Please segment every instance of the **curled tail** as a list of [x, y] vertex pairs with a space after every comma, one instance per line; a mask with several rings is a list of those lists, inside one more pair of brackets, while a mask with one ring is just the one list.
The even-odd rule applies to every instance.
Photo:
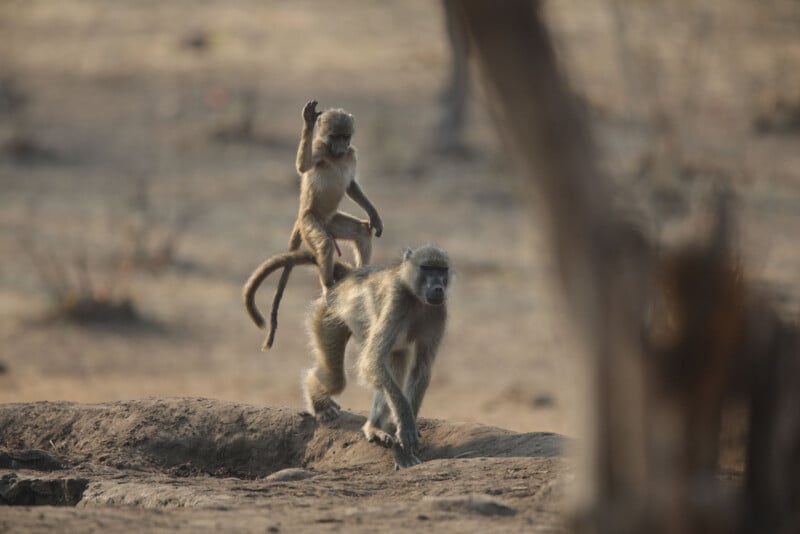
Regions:
[[[283, 272], [274, 296], [271, 315], [270, 328], [267, 338], [262, 346], [262, 350], [266, 350], [272, 346], [277, 328], [277, 314], [279, 305], [292, 268], [298, 265], [317, 265], [316, 258], [311, 252], [303, 250], [296, 250], [273, 256], [264, 261], [251, 275], [244, 287], [243, 292], [244, 304], [248, 314], [256, 325], [260, 328], [264, 328], [266, 323], [255, 302], [255, 295], [262, 282], [271, 274], [277, 270], [283, 268]], [[351, 267], [344, 262], [336, 261], [334, 268], [334, 280], [338, 281], [350, 272]]]
[[277, 327], [277, 317], [280, 303], [292, 269], [292, 265], [288, 265], [283, 268], [273, 299], [270, 317], [270, 327], [267, 338], [262, 346], [262, 350], [266, 350], [272, 347]]
[[309, 251], [298, 250], [273, 256], [262, 263], [251, 275], [244, 287], [243, 292], [244, 304], [248, 314], [254, 322], [260, 328], [265, 328], [265, 321], [257, 307], [255, 301], [255, 294], [262, 282], [271, 274], [278, 269], [283, 268], [290, 269], [296, 265], [309, 264], [316, 264], [315, 258]]

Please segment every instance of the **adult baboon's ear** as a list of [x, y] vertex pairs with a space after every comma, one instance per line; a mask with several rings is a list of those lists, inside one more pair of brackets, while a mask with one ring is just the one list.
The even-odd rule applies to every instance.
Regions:
[[411, 256], [413, 253], [413, 249], [406, 247], [403, 252], [403, 262], [407, 261]]

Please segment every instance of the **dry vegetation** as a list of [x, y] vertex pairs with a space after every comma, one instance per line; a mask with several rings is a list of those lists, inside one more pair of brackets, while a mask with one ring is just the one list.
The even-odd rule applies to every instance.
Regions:
[[[520, 432], [553, 432], [580, 437], [581, 371], [578, 342], [552, 284], [554, 266], [536, 215], [526, 215], [501, 143], [488, 119], [480, 86], [471, 86], [463, 160], [427, 150], [438, 124], [438, 96], [448, 76], [448, 49], [439, 6], [428, 1], [342, 2], [328, 12], [317, 2], [131, 2], [11, 0], [0, 7], [0, 247], [0, 402], [58, 401], [103, 402], [146, 397], [207, 397], [226, 401], [171, 401], [173, 411], [208, 409], [208, 422], [258, 410], [248, 405], [301, 407], [299, 372], [310, 364], [303, 328], [306, 305], [317, 292], [317, 276], [312, 271], [294, 273], [281, 310], [281, 334], [270, 354], [258, 351], [262, 336], [247, 319], [239, 301], [242, 282], [265, 256], [282, 250], [296, 210], [297, 181], [293, 167], [302, 104], [310, 98], [351, 111], [356, 116], [360, 180], [384, 219], [385, 235], [374, 242], [374, 263], [392, 262], [404, 246], [433, 242], [450, 250], [458, 272], [449, 327], [422, 417], [487, 424]], [[721, 180], [738, 194], [743, 260], [749, 274], [764, 283], [789, 318], [800, 311], [800, 254], [795, 233], [800, 221], [800, 68], [800, 10], [792, 1], [647, 2], [557, 0], [545, 3], [560, 57], [593, 128], [604, 171], [622, 187], [617, 203], [666, 243], [694, 232], [705, 191]], [[322, 478], [294, 482], [217, 480], [207, 476], [257, 477], [269, 472], [219, 472], [146, 462], [135, 468], [117, 465], [128, 449], [116, 442], [92, 442], [69, 444], [32, 426], [4, 436], [0, 448], [40, 447], [78, 464], [73, 478], [99, 477], [108, 488], [116, 476], [151, 493], [169, 489], [177, 500], [167, 505], [98, 498], [76, 510], [47, 509], [47, 517], [16, 511], [0, 525], [20, 530], [45, 529], [72, 520], [76, 528], [210, 529], [238, 514], [237, 529], [375, 529], [379, 508], [396, 493], [412, 492], [392, 506], [389, 525], [412, 530], [432, 518], [445, 529], [559, 530], [551, 473], [565, 468], [526, 450], [469, 449], [470, 432], [452, 437], [455, 449], [425, 457], [438, 459], [390, 479], [400, 484], [350, 494], [352, 484], [383, 484], [382, 455], [359, 442], [348, 418], [343, 434], [316, 436], [351, 451], [342, 465], [304, 462]], [[513, 518], [466, 519], [460, 504], [418, 505], [420, 497], [458, 497], [468, 493], [488, 494], [518, 510]], [[136, 318], [98, 325], [69, 321], [62, 308], [79, 296], [93, 302], [128, 302]], [[342, 406], [356, 412], [368, 409], [369, 393], [354, 383], [344, 394]], [[425, 447], [447, 444], [447, 423], [432, 420]], [[6, 424], [23, 425], [21, 414], [35, 404], [3, 407]], [[334, 494], [337, 507], [302, 520], [308, 509]], [[735, 472], [742, 467], [735, 435], [724, 463]], [[185, 431], [177, 416], [161, 432]], [[142, 410], [137, 403], [91, 409]], [[160, 517], [153, 511], [166, 506], [185, 507]], [[279, 519], [266, 519], [256, 511], [269, 506]], [[67, 321], [40, 321], [56, 312]], [[510, 255], [511, 243], [528, 245]], [[61, 405], [45, 405], [65, 417]]]

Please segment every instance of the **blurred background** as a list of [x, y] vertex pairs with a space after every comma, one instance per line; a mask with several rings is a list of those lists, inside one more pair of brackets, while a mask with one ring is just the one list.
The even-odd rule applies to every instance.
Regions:
[[[373, 263], [398, 261], [403, 247], [432, 242], [449, 250], [457, 269], [448, 330], [421, 416], [481, 422], [516, 430], [580, 434], [573, 409], [581, 390], [580, 344], [563, 308], [536, 207], [524, 205], [515, 185], [514, 170], [489, 117], [480, 85], [466, 63], [464, 41], [449, 32], [444, 4], [423, 0], [313, 2], [307, 1], [4, 0], [0, 14], [0, 402], [63, 400], [90, 402], [151, 396], [196, 396], [301, 408], [300, 375], [311, 363], [304, 327], [307, 305], [319, 292], [314, 269], [295, 270], [284, 298], [275, 346], [268, 354], [259, 351], [263, 336], [243, 311], [240, 287], [265, 257], [284, 251], [297, 208], [298, 181], [294, 164], [304, 102], [316, 98], [322, 108], [342, 107], [355, 115], [360, 182], [385, 222], [384, 236], [373, 241]], [[800, 62], [800, 5], [791, 0], [724, 1], [551, 0], [543, 2], [562, 66], [593, 129], [604, 171], [621, 187], [617, 203], [665, 242], [691, 233], [702, 217], [708, 190], [723, 182], [736, 191], [745, 266], [792, 318], [800, 309]], [[342, 397], [343, 408], [366, 411], [370, 398], [350, 365], [351, 384]], [[258, 296], [262, 311], [268, 308], [276, 279], [268, 279]], [[347, 199], [341, 209], [362, 217], [360, 209]]]

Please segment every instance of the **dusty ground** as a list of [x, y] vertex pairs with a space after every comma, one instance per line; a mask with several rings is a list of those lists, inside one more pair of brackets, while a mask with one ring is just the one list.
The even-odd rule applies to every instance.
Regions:
[[329, 426], [319, 426], [309, 415], [285, 408], [265, 408], [205, 399], [160, 399], [90, 405], [60, 403], [10, 404], [0, 409], [1, 448], [56, 448], [58, 457], [77, 466], [45, 472], [30, 469], [0, 470], [0, 499], [15, 500], [17, 504], [77, 500], [77, 509], [48, 509], [44, 515], [25, 507], [6, 508], [0, 518], [0, 528], [23, 531], [55, 529], [68, 520], [72, 531], [150, 529], [276, 531], [292, 532], [301, 529], [320, 531], [413, 531], [431, 524], [441, 524], [454, 531], [481, 530], [502, 532], [525, 525], [525, 531], [560, 531], [557, 501], [564, 484], [557, 478], [564, 468], [564, 460], [558, 457], [563, 441], [553, 433], [520, 434], [481, 425], [428, 420], [421, 422], [423, 466], [395, 473], [390, 450], [366, 442], [358, 432], [365, 418], [348, 414]]
[[[130, 2], [17, 0], [0, 4], [0, 328], [0, 403], [3, 416], [0, 449], [42, 448], [74, 463], [69, 472], [18, 471], [19, 478], [86, 478], [90, 482], [78, 507], [3, 508], [0, 517], [11, 530], [48, 529], [217, 529], [233, 520], [244, 530], [376, 529], [384, 508], [394, 531], [432, 524], [445, 531], [558, 529], [555, 476], [565, 461], [533, 449], [554, 439], [537, 433], [517, 435], [471, 424], [480, 423], [517, 431], [582, 436], [580, 342], [560, 304], [544, 234], [515, 193], [512, 166], [506, 162], [477, 85], [471, 100], [467, 154], [457, 158], [428, 153], [438, 113], [437, 95], [446, 77], [448, 56], [438, 5], [424, 0], [371, 3], [341, 1], [333, 11], [320, 2]], [[774, 0], [762, 9], [747, 2], [632, 2], [616, 17], [612, 2], [546, 2], [565, 68], [592, 120], [606, 172], [621, 185], [620, 207], [643, 210], [643, 225], [667, 238], [715, 180], [730, 184], [739, 196], [744, 260], [750, 275], [767, 283], [787, 314], [798, 313], [800, 258], [795, 230], [800, 222], [800, 68], [796, 29], [800, 16], [793, 2]], [[310, 364], [303, 326], [306, 307], [318, 290], [314, 272], [295, 271], [285, 298], [275, 347], [267, 354], [258, 351], [263, 334], [248, 321], [239, 299], [242, 283], [264, 257], [284, 249], [296, 208], [297, 182], [293, 167], [302, 104], [311, 97], [356, 115], [360, 180], [384, 219], [386, 232], [374, 242], [374, 263], [394, 262], [404, 246], [434, 242], [450, 250], [458, 272], [448, 332], [423, 409], [427, 463], [406, 472], [388, 474], [389, 455], [358, 440], [354, 415], [327, 429], [301, 419], [300, 373]], [[90, 326], [50, 318], [59, 284], [102, 297], [130, 297], [139, 319]], [[285, 435], [267, 422], [301, 426], [305, 443], [291, 441], [294, 458], [285, 464], [255, 461], [266, 443]], [[483, 517], [463, 505], [424, 499], [485, 495], [513, 507], [517, 515]], [[191, 426], [220, 437], [178, 452], [141, 445], [191, 432], [179, 413], [196, 420]], [[353, 378], [341, 401], [352, 413], [367, 410], [370, 394]], [[292, 482], [270, 481], [263, 475], [289, 465], [313, 470], [314, 478]], [[38, 400], [103, 403], [150, 397], [211, 398], [88, 405], [35, 404]], [[130, 443], [101, 431], [117, 420]], [[137, 430], [122, 423], [123, 415], [137, 421], [155, 418]], [[272, 286], [268, 280], [259, 297], [266, 307]], [[221, 465], [226, 459], [246, 462], [247, 469]], [[234, 454], [225, 439], [246, 440]], [[487, 438], [478, 449], [471, 447], [475, 432]]]

